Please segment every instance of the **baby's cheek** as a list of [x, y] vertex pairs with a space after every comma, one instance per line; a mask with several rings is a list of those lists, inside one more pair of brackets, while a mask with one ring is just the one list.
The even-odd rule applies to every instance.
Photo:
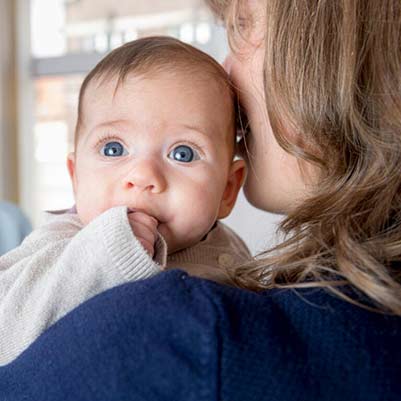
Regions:
[[83, 224], [87, 225], [107, 209], [102, 205], [94, 198], [90, 197], [86, 195], [82, 196], [76, 198], [76, 206], [78, 215]]
[[213, 200], [200, 196], [191, 202], [187, 202], [185, 206], [182, 209], [180, 221], [183, 234], [188, 237], [200, 237], [199, 240], [203, 237], [214, 223], [216, 219], [218, 209], [215, 204], [214, 200]]
[[88, 208], [88, 205], [82, 202], [80, 203], [78, 202], [76, 206], [78, 215], [82, 223], [85, 225], [89, 224], [92, 220], [96, 217], [93, 209]]
[[222, 190], [220, 185], [216, 181], [216, 173], [212, 178], [210, 174], [205, 175], [198, 174], [195, 180], [187, 180], [171, 191], [168, 200], [166, 200], [165, 206], [169, 211], [169, 215], [173, 217], [167, 224], [168, 227], [160, 233], [168, 238], [165, 239], [169, 242], [174, 245], [176, 250], [191, 246], [200, 241], [209, 231], [217, 219], [218, 212], [222, 195]]

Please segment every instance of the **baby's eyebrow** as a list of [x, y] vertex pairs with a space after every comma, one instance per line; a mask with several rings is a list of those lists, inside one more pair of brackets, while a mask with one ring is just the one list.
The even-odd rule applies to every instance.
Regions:
[[[211, 126], [207, 127], [200, 126], [196, 124], [183, 124], [180, 126], [195, 134], [199, 134], [210, 144], [215, 147], [219, 142], [219, 140], [226, 138], [227, 132], [230, 132], [230, 130], [225, 130], [223, 131], [216, 127], [213, 127], [213, 123]], [[233, 141], [236, 139], [233, 133]]]
[[100, 128], [115, 127], [120, 127], [124, 126], [125, 127], [129, 125], [129, 124], [128, 120], [120, 119], [118, 120], [106, 121], [99, 124], [98, 124], [91, 129], [91, 132]]
[[122, 119], [118, 120], [107, 121], [97, 124], [92, 127], [88, 127], [88, 130], [86, 134], [84, 134], [82, 139], [83, 143], [85, 143], [89, 141], [92, 137], [94, 133], [101, 129], [114, 128], [112, 129], [119, 128], [124, 128], [128, 126], [128, 120], [124, 120]]
[[195, 124], [184, 124], [181, 126], [185, 129], [196, 132], [209, 139], [211, 138], [211, 136], [208, 132], [209, 130], [204, 127], [201, 127]]
[[216, 131], [211, 129], [211, 127], [210, 126], [208, 130], [207, 127], [202, 127], [195, 124], [185, 124], [181, 125], [181, 129], [188, 134], [188, 139], [194, 138], [193, 139], [194, 141], [196, 137], [197, 139], [212, 147], [216, 146], [217, 142], [216, 141], [216, 134], [215, 136]]
[[122, 120], [119, 120], [105, 121], [96, 125], [90, 130], [90, 134], [100, 129], [115, 128], [123, 129], [129, 126], [129, 122], [130, 121], [121, 119]]
[[[94, 134], [100, 130], [115, 129], [125, 130], [132, 127], [132, 122], [128, 120], [124, 119], [117, 119], [119, 120], [104, 121], [95, 125], [95, 126], [89, 128], [87, 134], [83, 140], [84, 142], [88, 142], [92, 138]], [[175, 129], [179, 128], [179, 131], [188, 131], [188, 135], [199, 135], [209, 142], [214, 140], [215, 136], [213, 134], [216, 132], [210, 130], [211, 127], [207, 127], [194, 123], [186, 123], [182, 122], [177, 125]]]

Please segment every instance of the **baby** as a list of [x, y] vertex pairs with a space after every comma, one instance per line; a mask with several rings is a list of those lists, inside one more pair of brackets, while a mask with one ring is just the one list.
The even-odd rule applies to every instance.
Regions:
[[80, 91], [74, 152], [68, 156], [67, 164], [72, 181], [76, 205], [73, 211], [49, 215], [47, 223], [32, 233], [20, 247], [0, 258], [0, 365], [11, 361], [49, 326], [85, 300], [109, 288], [134, 280], [150, 277], [167, 268], [180, 268], [193, 275], [229, 284], [227, 269], [248, 260], [250, 255], [243, 241], [218, 220], [230, 214], [245, 175], [244, 161], [235, 159], [236, 120], [235, 95], [224, 69], [208, 55], [175, 39], [166, 37], [151, 37], [128, 43], [110, 53], [86, 77]]

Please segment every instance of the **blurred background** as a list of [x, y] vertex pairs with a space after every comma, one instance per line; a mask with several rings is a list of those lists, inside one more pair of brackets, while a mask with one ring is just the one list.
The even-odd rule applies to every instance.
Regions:
[[[140, 37], [158, 34], [174, 36], [203, 50], [222, 62], [228, 49], [224, 28], [216, 22], [201, 0], [1, 0], [0, 29], [2, 40], [0, 44], [0, 146], [0, 200], [15, 203], [22, 209], [34, 227], [41, 223], [43, 210], [65, 209], [73, 205], [72, 191], [65, 161], [67, 153], [72, 150], [79, 87], [86, 73], [109, 51], [126, 42]], [[245, 239], [253, 254], [277, 242], [275, 229], [280, 217], [259, 211], [247, 204], [241, 192], [240, 198], [233, 213], [225, 221]]]

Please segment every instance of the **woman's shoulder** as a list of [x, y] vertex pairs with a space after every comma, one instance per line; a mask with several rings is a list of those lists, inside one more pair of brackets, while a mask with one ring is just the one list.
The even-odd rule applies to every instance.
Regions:
[[[276, 290], [258, 293], [222, 285], [210, 281], [192, 277], [178, 270], [173, 270], [141, 283], [139, 294], [133, 285], [126, 285], [126, 290], [141, 299], [149, 308], [143, 317], [147, 327], [161, 326], [160, 341], [174, 342], [171, 348], [182, 347], [187, 356], [203, 365], [206, 387], [213, 388], [226, 400], [274, 399], [275, 392], [281, 393], [280, 400], [305, 400], [330, 398], [329, 394], [338, 393], [338, 399], [365, 399], [393, 399], [390, 395], [401, 395], [401, 384], [398, 379], [401, 374], [399, 340], [401, 333], [401, 318], [374, 313], [345, 301], [323, 289], [285, 290]], [[363, 386], [356, 394], [355, 383]], [[305, 395], [293, 395], [303, 390]], [[248, 393], [252, 387], [252, 398]], [[273, 378], [282, 375], [278, 381]], [[343, 383], [338, 390], [338, 382]]]
[[[148, 279], [123, 285], [104, 292], [86, 302], [59, 321], [45, 333], [1, 374], [0, 387], [6, 389], [23, 389], [33, 399], [64, 399], [55, 395], [68, 393], [73, 398], [84, 400], [118, 399], [153, 400], [231, 400], [344, 400], [398, 399], [401, 390], [399, 380], [401, 373], [399, 343], [400, 319], [371, 313], [340, 300], [321, 290], [307, 291], [275, 291], [259, 294], [192, 277], [179, 270], [171, 270]], [[97, 385], [95, 395], [88, 383]], [[52, 397], [43, 397], [48, 388]], [[38, 364], [37, 360], [48, 360], [43, 364]], [[12, 392], [14, 400], [23, 399], [16, 396]]]

